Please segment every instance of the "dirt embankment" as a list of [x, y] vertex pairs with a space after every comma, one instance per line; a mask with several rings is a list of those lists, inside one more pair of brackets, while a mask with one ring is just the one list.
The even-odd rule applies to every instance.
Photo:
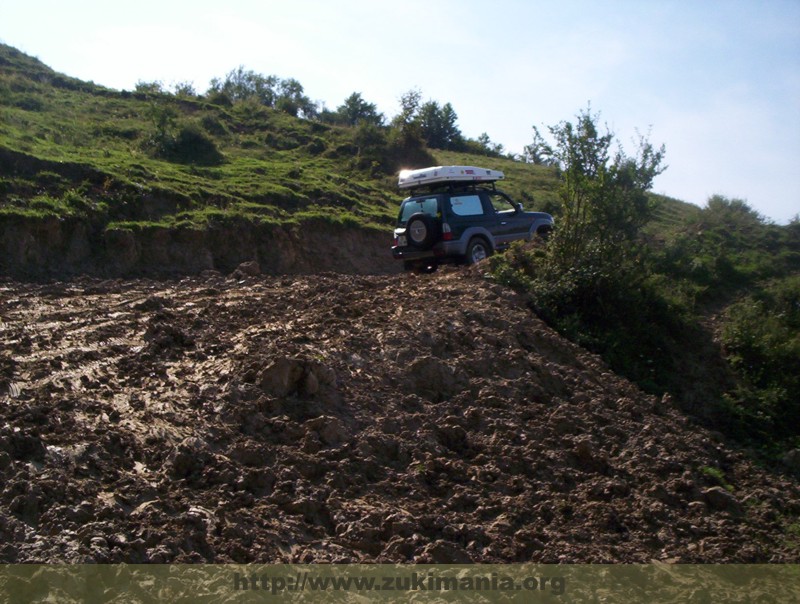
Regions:
[[800, 502], [798, 480], [760, 469], [708, 432], [695, 426], [668, 401], [650, 397], [609, 371], [598, 358], [564, 341], [533, 316], [523, 301], [472, 271], [455, 269], [430, 276], [302, 276], [227, 278], [213, 273], [172, 282], [87, 280], [47, 285], [0, 284], [0, 415], [0, 562], [310, 562], [314, 561], [515, 562], [797, 562], [800, 552], [796, 531]]
[[256, 224], [249, 221], [211, 226], [205, 229], [155, 227], [105, 229], [105, 225], [74, 218], [32, 218], [8, 215], [0, 217], [0, 275], [23, 279], [48, 278], [87, 274], [106, 278], [128, 276], [159, 276], [197, 274], [205, 270], [217, 270], [228, 273], [243, 262], [257, 261], [264, 272], [275, 274], [306, 274], [321, 271], [333, 271], [353, 274], [398, 272], [398, 263], [390, 256], [391, 228], [383, 232], [373, 229], [340, 227], [321, 221], [309, 221], [299, 225]]

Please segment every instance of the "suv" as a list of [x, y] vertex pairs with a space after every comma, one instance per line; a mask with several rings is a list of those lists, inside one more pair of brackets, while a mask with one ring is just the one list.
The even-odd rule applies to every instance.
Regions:
[[434, 272], [439, 264], [462, 262], [473, 264], [507, 247], [515, 240], [529, 240], [535, 235], [546, 236], [553, 227], [552, 215], [539, 212], [526, 212], [506, 194], [496, 188], [495, 183], [505, 177], [501, 171], [465, 166], [447, 166], [400, 172], [399, 187], [411, 189], [411, 195], [402, 202], [395, 230], [392, 251], [394, 258], [403, 261], [405, 269], [420, 272]]

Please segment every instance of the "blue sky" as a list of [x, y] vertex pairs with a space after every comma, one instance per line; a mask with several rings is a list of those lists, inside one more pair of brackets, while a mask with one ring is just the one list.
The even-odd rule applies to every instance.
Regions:
[[379, 0], [295, 0], [162, 1], [0, 0], [0, 40], [36, 57], [58, 71], [116, 89], [133, 89], [138, 81], [190, 82], [203, 93], [213, 77], [221, 77], [240, 65], [259, 73], [300, 80], [308, 96], [332, 109], [356, 91], [390, 117], [398, 112], [400, 94], [415, 88], [427, 99], [451, 103], [459, 117], [458, 125], [466, 136], [476, 138], [484, 132], [511, 152], [519, 152], [532, 140], [532, 129], [570, 120], [589, 104], [630, 152], [636, 130], [666, 147], [668, 168], [655, 182], [654, 190], [702, 206], [713, 193], [744, 199], [767, 218], [784, 223], [800, 212], [800, 0], [610, 0], [603, 2], [568, 0], [496, 0], [492, 2], [441, 0], [386, 2]]

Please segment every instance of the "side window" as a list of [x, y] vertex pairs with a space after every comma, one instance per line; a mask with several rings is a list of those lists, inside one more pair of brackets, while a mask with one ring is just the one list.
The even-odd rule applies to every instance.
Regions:
[[483, 207], [481, 203], [480, 196], [476, 194], [477, 195], [454, 196], [450, 198], [450, 204], [453, 214], [457, 216], [470, 216], [483, 215], [484, 213]]
[[499, 213], [513, 213], [517, 210], [509, 198], [499, 193], [495, 192], [496, 193], [489, 193], [490, 202], [495, 211]]

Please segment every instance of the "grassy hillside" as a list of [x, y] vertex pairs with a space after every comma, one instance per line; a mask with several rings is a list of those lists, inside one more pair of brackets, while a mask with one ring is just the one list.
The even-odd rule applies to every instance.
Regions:
[[[395, 164], [376, 171], [372, 157], [388, 150], [386, 141], [360, 141], [358, 130], [302, 119], [256, 103], [213, 104], [202, 98], [114, 91], [57, 74], [38, 61], [7, 46], [0, 46], [0, 152], [4, 158], [0, 184], [0, 212], [5, 214], [79, 216], [100, 220], [110, 227], [137, 224], [205, 226], [211, 221], [233, 218], [275, 223], [296, 222], [312, 218], [373, 228], [390, 228], [401, 196], [395, 187], [395, 170], [401, 166], [414, 166], [415, 154], [397, 157]], [[509, 174], [509, 189], [529, 206], [553, 200], [555, 180], [548, 170], [500, 159], [490, 161]], [[477, 162], [478, 158], [441, 152], [432, 156], [422, 151], [422, 158], [440, 163]]]
[[[82, 214], [97, 217], [111, 225], [118, 222], [147, 222], [172, 225], [184, 222], [201, 225], [216, 218], [243, 217], [249, 220], [278, 222], [322, 215], [334, 221], [353, 220], [369, 226], [389, 223], [395, 209], [385, 184], [346, 170], [346, 158], [353, 156], [351, 132], [297, 119], [283, 113], [253, 105], [223, 107], [192, 98], [114, 92], [59, 76], [32, 60], [4, 47], [0, 69], [0, 146], [4, 152], [1, 212], [33, 214]], [[170, 156], [151, 152], [160, 139], [174, 139], [175, 152]]]

